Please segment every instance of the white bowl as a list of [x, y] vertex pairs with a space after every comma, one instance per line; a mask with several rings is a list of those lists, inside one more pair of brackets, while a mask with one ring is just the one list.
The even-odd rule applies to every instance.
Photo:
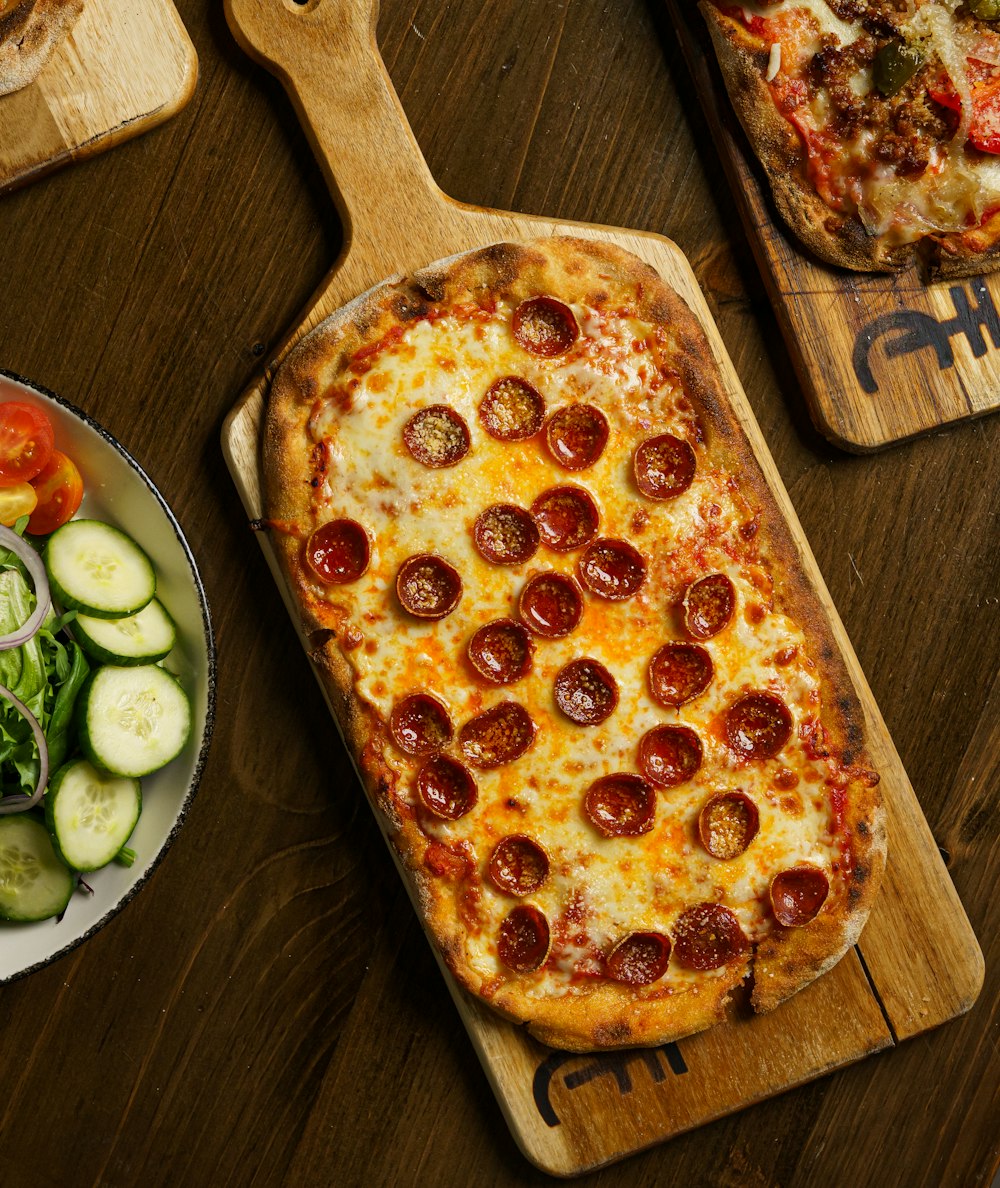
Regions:
[[68, 952], [106, 924], [135, 895], [162, 858], [179, 829], [196, 790], [207, 755], [214, 714], [215, 688], [215, 651], [208, 605], [193, 555], [173, 514], [147, 475], [119, 443], [89, 416], [64, 400], [0, 369], [0, 401], [23, 400], [43, 408], [52, 420], [57, 447], [72, 458], [83, 475], [85, 495], [78, 515], [103, 520], [118, 526], [137, 541], [153, 561], [157, 574], [157, 594], [177, 622], [179, 642], [164, 664], [179, 677], [192, 700], [193, 721], [190, 740], [181, 755], [166, 767], [142, 781], [143, 811], [128, 846], [138, 855], [130, 868], [114, 863], [85, 877], [94, 894], [76, 890], [62, 918], [33, 923], [0, 923], [0, 984], [28, 974]]

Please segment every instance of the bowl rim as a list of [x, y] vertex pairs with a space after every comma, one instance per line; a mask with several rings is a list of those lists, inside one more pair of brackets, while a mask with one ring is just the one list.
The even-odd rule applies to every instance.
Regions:
[[71, 402], [40, 384], [4, 367], [0, 367], [0, 376], [53, 401], [83, 422], [113, 448], [141, 480], [159, 505], [178, 542], [188, 566], [201, 614], [206, 660], [206, 692], [205, 717], [201, 740], [191, 775], [175, 821], [157, 852], [143, 872], [103, 915], [83, 932], [55, 950], [48, 956], [9, 974], [0, 974], [0, 986], [12, 983], [51, 964], [71, 952], [104, 927], [130, 903], [156, 870], [171, 846], [185, 821], [202, 779], [214, 730], [216, 701], [216, 648], [209, 604], [195, 558], [177, 518], [153, 481], [128, 450], [92, 416]]

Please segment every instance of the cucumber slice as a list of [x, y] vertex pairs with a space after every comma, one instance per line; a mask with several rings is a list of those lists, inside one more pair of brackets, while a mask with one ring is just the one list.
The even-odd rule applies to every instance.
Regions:
[[129, 536], [110, 525], [95, 520], [71, 520], [52, 534], [45, 549], [45, 564], [53, 597], [65, 610], [73, 609], [98, 618], [114, 619], [137, 612], [150, 602], [155, 593], [155, 572], [147, 556]]
[[0, 918], [13, 921], [37, 921], [59, 915], [66, 908], [74, 888], [74, 876], [60, 861], [55, 853], [47, 830], [40, 822], [25, 814], [0, 817]]
[[184, 747], [191, 730], [191, 709], [188, 697], [176, 678], [157, 665], [143, 665], [134, 667], [104, 666], [92, 673], [81, 691], [78, 702], [81, 715], [80, 741], [85, 755], [99, 769], [116, 775], [138, 777], [152, 773], [171, 761]]
[[132, 615], [117, 619], [98, 618], [80, 613], [71, 624], [72, 633], [84, 650], [95, 659], [104, 663], [124, 666], [151, 663], [164, 659], [175, 645], [176, 629], [173, 621], [160, 602], [154, 597], [147, 605]]
[[86, 759], [76, 759], [63, 766], [50, 781], [45, 798], [46, 822], [57, 854], [67, 866], [76, 871], [92, 871], [107, 865], [125, 845], [135, 826], [141, 811], [140, 783], [137, 779], [110, 775], [100, 772]]

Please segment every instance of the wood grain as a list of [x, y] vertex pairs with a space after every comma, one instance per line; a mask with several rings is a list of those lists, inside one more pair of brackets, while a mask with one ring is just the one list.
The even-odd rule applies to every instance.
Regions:
[[[295, 12], [277, 0], [227, 0], [227, 16], [241, 46], [283, 80], [341, 210], [346, 230], [344, 252], [316, 298], [260, 379], [238, 401], [223, 430], [223, 446], [250, 520], [262, 516], [258, 474], [258, 437], [269, 376], [294, 341], [319, 320], [387, 275], [409, 271], [446, 255], [500, 240], [566, 233], [609, 238], [651, 262], [700, 317], [720, 369], [728, 397], [779, 501], [847, 661], [868, 718], [870, 747], [883, 779], [893, 845], [885, 889], [861, 945], [870, 985], [860, 961], [843, 965], [821, 994], [798, 995], [777, 1017], [745, 1018], [681, 1045], [698, 1073], [672, 1085], [668, 1110], [656, 1075], [627, 1098], [621, 1092], [622, 1074], [592, 1077], [593, 1090], [576, 1099], [558, 1129], [545, 1119], [538, 1093], [538, 1071], [548, 1058], [541, 1047], [484, 1011], [445, 978], [519, 1145], [540, 1167], [564, 1175], [602, 1164], [796, 1084], [969, 1010], [982, 983], [982, 956], [827, 592], [762, 436], [686, 261], [667, 240], [618, 229], [574, 225], [470, 207], [447, 198], [433, 182], [375, 48], [367, 0], [345, 0]], [[265, 534], [258, 537], [295, 621], [299, 621]], [[943, 973], [932, 959], [943, 943], [951, 944], [955, 956]], [[833, 1029], [824, 1024], [831, 1016], [851, 1022]], [[775, 1042], [778, 1032], [791, 1040], [786, 1050]]]
[[[224, 416], [322, 284], [344, 236], [325, 181], [282, 85], [235, 46], [218, 4], [176, 0], [199, 58], [201, 80], [189, 105], [153, 133], [3, 197], [5, 305], [0, 320], [0, 360], [82, 405], [126, 444], [170, 501], [199, 560], [213, 612], [220, 659], [217, 727], [207, 770], [187, 824], [147, 889], [106, 929], [77, 952], [2, 992], [0, 1170], [6, 1188], [312, 1185], [510, 1188], [553, 1184], [520, 1153], [456, 1009], [442, 998], [439, 971], [329, 722], [218, 445]], [[986, 985], [968, 1014], [899, 1045], [574, 1180], [585, 1188], [845, 1188], [988, 1188], [1000, 1154], [1000, 904], [994, 891], [1000, 839], [997, 591], [1000, 587], [1000, 417], [987, 417], [865, 457], [847, 456], [816, 433], [663, 0], [450, 0], [382, 0], [377, 41], [434, 180], [462, 202], [668, 234], [692, 264], [709, 308], [985, 952]], [[591, 1082], [566, 1090], [558, 1074], [554, 1097], [594, 1092]]]
[[73, 160], [82, 159], [157, 126], [180, 110], [191, 99], [197, 80], [197, 56], [171, 0], [142, 0], [124, 5], [111, 0], [89, 0], [69, 37], [58, 46], [33, 84], [0, 99], [0, 192], [23, 184]]
[[667, 0], [685, 55], [784, 336], [817, 426], [834, 444], [861, 452], [878, 448], [1000, 409], [1000, 277], [990, 275], [959, 281], [928, 283], [915, 267], [899, 275], [859, 274], [827, 265], [807, 251], [786, 228], [772, 202], [768, 184], [729, 104], [698, 7]]

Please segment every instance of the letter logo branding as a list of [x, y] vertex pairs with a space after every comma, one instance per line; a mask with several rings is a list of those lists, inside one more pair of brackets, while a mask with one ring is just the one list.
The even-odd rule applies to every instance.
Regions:
[[987, 332], [994, 347], [1000, 347], [1000, 316], [983, 278], [979, 277], [970, 282], [971, 293], [961, 286], [950, 287], [949, 292], [955, 311], [955, 317], [940, 322], [928, 313], [904, 309], [881, 315], [863, 327], [856, 337], [853, 352], [853, 367], [862, 389], [869, 394], [877, 393], [878, 386], [871, 369], [869, 354], [876, 340], [885, 337], [884, 355], [891, 359], [929, 348], [934, 351], [939, 369], [944, 370], [954, 366], [954, 355], [951, 339], [957, 335], [965, 335], [975, 359], [986, 355], [988, 347], [983, 331]]
[[533, 1096], [540, 1115], [549, 1127], [560, 1125], [560, 1120], [550, 1100], [550, 1089], [553, 1078], [560, 1068], [569, 1063], [584, 1060], [583, 1064], [564, 1074], [561, 1082], [567, 1090], [574, 1090], [601, 1076], [613, 1076], [621, 1095], [632, 1093], [633, 1085], [630, 1064], [640, 1060], [655, 1084], [665, 1081], [666, 1075], [660, 1056], [664, 1057], [670, 1072], [678, 1076], [689, 1071], [676, 1043], [668, 1043], [655, 1049], [633, 1050], [589, 1056], [566, 1052], [554, 1052], [537, 1067], [533, 1080]]

